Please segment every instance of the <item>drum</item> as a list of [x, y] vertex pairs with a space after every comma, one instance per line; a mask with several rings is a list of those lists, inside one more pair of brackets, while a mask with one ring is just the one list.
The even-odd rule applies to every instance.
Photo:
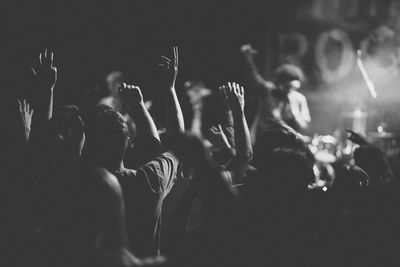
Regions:
[[324, 163], [334, 163], [337, 159], [338, 143], [337, 139], [330, 135], [315, 135], [311, 141], [312, 142], [308, 145], [311, 151], [314, 155], [316, 161]]

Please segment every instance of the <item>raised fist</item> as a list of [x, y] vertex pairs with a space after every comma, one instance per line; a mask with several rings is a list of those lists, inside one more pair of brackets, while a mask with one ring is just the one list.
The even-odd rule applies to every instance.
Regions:
[[129, 85], [123, 82], [119, 88], [119, 92], [123, 103], [129, 108], [133, 106], [131, 105], [144, 104], [143, 100], [143, 96], [141, 91], [139, 87], [134, 85]]

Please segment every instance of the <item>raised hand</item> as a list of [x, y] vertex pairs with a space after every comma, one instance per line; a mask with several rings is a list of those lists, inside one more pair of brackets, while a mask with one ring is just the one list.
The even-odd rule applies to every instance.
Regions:
[[357, 133], [349, 129], [346, 129], [346, 131], [348, 134], [348, 139], [354, 143], [360, 145], [368, 145], [368, 142], [364, 137]]
[[135, 105], [142, 104], [144, 105], [143, 96], [141, 91], [139, 87], [134, 85], [127, 85], [126, 83], [122, 83], [120, 87], [119, 88], [119, 92], [123, 102], [125, 106], [129, 108]]
[[225, 169], [229, 170], [232, 174], [232, 179], [233, 183], [237, 183], [241, 181], [242, 177], [248, 166], [253, 154], [250, 135], [247, 123], [244, 112], [245, 101], [244, 98], [244, 88], [238, 84], [234, 83], [228, 82], [228, 84], [220, 87], [220, 91], [232, 111], [234, 128], [234, 134], [236, 154], [228, 164]]
[[137, 136], [151, 136], [160, 141], [160, 138], [155, 124], [145, 105], [142, 93], [139, 87], [134, 85], [128, 85], [123, 82], [119, 88], [119, 93], [124, 107], [131, 118], [135, 121], [136, 127]]
[[178, 73], [178, 47], [174, 45], [173, 49], [174, 55], [173, 63], [168, 57], [162, 56], [158, 65], [160, 67], [164, 90], [161, 91], [165, 94], [164, 98], [165, 104], [167, 132], [184, 132], [185, 130], [183, 114], [180, 105], [175, 89], [175, 84]]
[[158, 65], [162, 71], [162, 77], [166, 83], [170, 86], [175, 88], [175, 84], [178, 73], [178, 47], [174, 45], [173, 49], [174, 55], [173, 63], [168, 57], [162, 56], [161, 57], [159, 62]]
[[18, 99], [19, 109], [20, 120], [24, 129], [25, 140], [28, 141], [30, 133], [32, 120], [33, 110], [30, 106], [28, 102], [24, 99]]
[[54, 60], [54, 53], [49, 51], [46, 48], [44, 52], [39, 54], [39, 61], [38, 66], [35, 67], [37, 68], [31, 67], [31, 68], [37, 80], [38, 84], [41, 88], [42, 89], [50, 90], [52, 92], [56, 84], [57, 80], [57, 68], [53, 66]]
[[230, 148], [230, 145], [228, 139], [223, 130], [221, 125], [219, 123], [217, 128], [214, 126], [209, 129], [209, 138], [208, 138], [211, 143], [217, 147], [222, 148]]
[[240, 49], [244, 56], [248, 57], [252, 57], [255, 54], [257, 54], [257, 51], [255, 49], [254, 50], [250, 44], [245, 44], [240, 47]]
[[219, 88], [222, 96], [223, 98], [229, 106], [232, 111], [244, 111], [245, 100], [244, 99], [244, 88], [238, 84], [233, 82], [234, 83], [228, 82], [228, 84], [224, 85]]

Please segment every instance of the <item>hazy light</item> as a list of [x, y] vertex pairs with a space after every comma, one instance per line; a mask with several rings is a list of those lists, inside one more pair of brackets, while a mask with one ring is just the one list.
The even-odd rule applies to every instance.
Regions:
[[369, 90], [372, 97], [376, 99], [377, 95], [374, 84], [373, 83], [369, 77], [366, 69], [364, 66], [361, 56], [362, 56], [362, 52], [361, 50], [357, 50], [357, 55], [358, 55], [357, 59], [357, 63], [367, 87]]

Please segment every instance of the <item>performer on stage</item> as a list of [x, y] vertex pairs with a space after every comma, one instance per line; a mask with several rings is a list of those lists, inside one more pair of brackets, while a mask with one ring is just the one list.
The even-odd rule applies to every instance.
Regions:
[[297, 91], [301, 86], [304, 76], [300, 68], [293, 64], [284, 64], [278, 67], [275, 71], [273, 81], [266, 81], [260, 74], [253, 60], [253, 55], [257, 52], [249, 45], [245, 45], [240, 47], [245, 59], [250, 78], [260, 95], [259, 104], [259, 109], [252, 127], [253, 138], [259, 130], [263, 128], [264, 119], [275, 119], [285, 123], [296, 130], [306, 129], [311, 121], [308, 105], [305, 96]]
[[119, 93], [119, 88], [122, 84], [124, 81], [124, 74], [120, 71], [116, 70], [108, 74], [106, 78], [107, 88], [109, 95], [100, 100], [99, 104], [101, 104], [109, 106], [115, 110], [115, 111], [120, 112], [123, 114], [125, 113]]

